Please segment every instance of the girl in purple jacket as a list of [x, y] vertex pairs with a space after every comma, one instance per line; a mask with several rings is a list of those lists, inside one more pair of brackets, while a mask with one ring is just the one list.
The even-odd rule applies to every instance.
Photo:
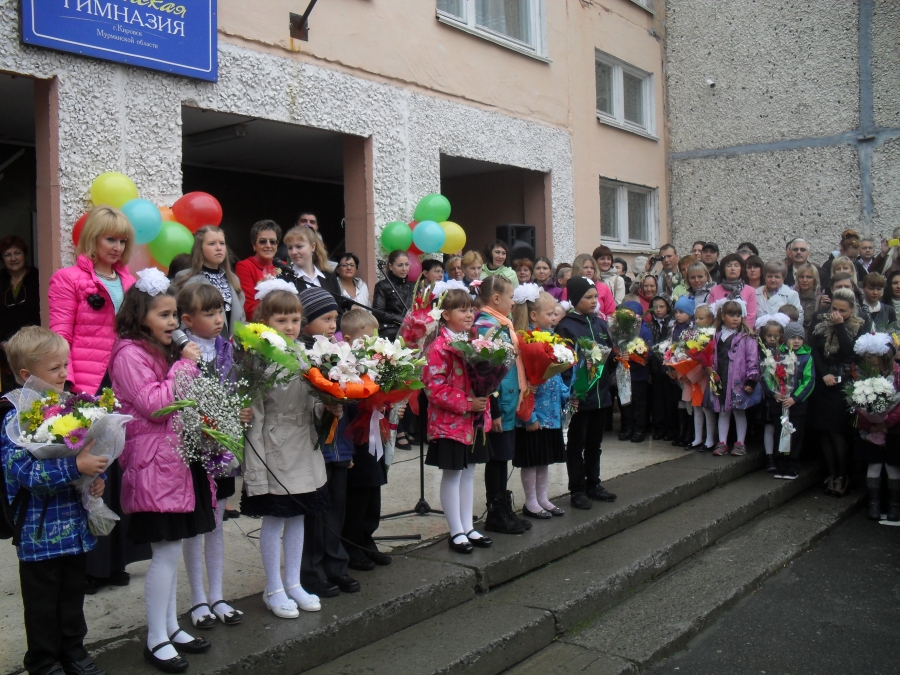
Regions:
[[744, 319], [746, 308], [741, 301], [728, 300], [717, 304], [715, 347], [712, 366], [707, 371], [718, 375], [718, 390], [714, 391], [713, 387], [707, 388], [703, 406], [718, 413], [718, 426], [719, 442], [712, 455], [721, 456], [729, 453], [727, 442], [732, 413], [736, 421], [737, 441], [731, 451], [731, 455], [743, 455], [747, 452], [744, 444], [747, 428], [746, 409], [759, 401], [753, 399], [759, 377], [759, 367], [757, 343]]
[[135, 543], [150, 543], [153, 552], [145, 583], [145, 599], [148, 633], [144, 654], [146, 660], [165, 672], [183, 672], [189, 664], [178, 652], [203, 653], [212, 646], [207, 640], [190, 636], [178, 626], [176, 611], [177, 566], [182, 553], [182, 541], [212, 531], [215, 527], [215, 499], [210, 478], [199, 463], [188, 466], [177, 451], [178, 435], [174, 429], [172, 415], [153, 419], [154, 412], [174, 402], [176, 374], [185, 369], [196, 374], [196, 364], [203, 357], [199, 346], [190, 342], [179, 352], [173, 344], [172, 333], [178, 326], [176, 300], [167, 278], [155, 268], [138, 272], [139, 281], [126, 292], [122, 306], [116, 317], [118, 339], [113, 348], [109, 369], [114, 391], [121, 404], [121, 413], [134, 416], [127, 427], [125, 448], [119, 459], [123, 471], [121, 499], [123, 510], [131, 515], [127, 536]]

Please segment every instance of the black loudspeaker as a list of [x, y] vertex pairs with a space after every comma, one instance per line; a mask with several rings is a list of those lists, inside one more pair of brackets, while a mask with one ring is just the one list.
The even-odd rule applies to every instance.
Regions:
[[504, 224], [497, 226], [496, 233], [498, 239], [504, 241], [510, 249], [510, 254], [506, 265], [510, 265], [515, 259], [526, 258], [535, 261], [536, 230], [534, 226], [522, 224]]

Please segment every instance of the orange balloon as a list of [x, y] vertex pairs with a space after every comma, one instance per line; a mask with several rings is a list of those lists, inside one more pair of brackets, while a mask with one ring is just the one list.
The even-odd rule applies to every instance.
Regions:
[[158, 208], [162, 216], [162, 219], [165, 221], [178, 222], [171, 208], [169, 207], [163, 206]]

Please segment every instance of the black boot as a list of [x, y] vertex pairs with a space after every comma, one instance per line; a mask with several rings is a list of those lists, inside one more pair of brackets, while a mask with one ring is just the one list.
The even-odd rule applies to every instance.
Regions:
[[485, 520], [484, 530], [505, 534], [522, 534], [525, 530], [525, 526], [521, 524], [512, 515], [511, 508], [507, 506], [503, 495], [498, 495], [493, 498], [488, 500], [487, 507], [488, 514]]
[[887, 516], [887, 520], [891, 522], [900, 522], [900, 479], [888, 479], [888, 494], [889, 502]]
[[866, 484], [869, 494], [869, 503], [867, 516], [870, 520], [879, 521], [881, 517], [881, 476], [877, 477], [866, 477]]
[[532, 529], [533, 525], [532, 523], [524, 518], [519, 517], [516, 512], [513, 499], [513, 494], [511, 491], [507, 491], [502, 497], [504, 504], [509, 516], [513, 520], [521, 525], [527, 531]]

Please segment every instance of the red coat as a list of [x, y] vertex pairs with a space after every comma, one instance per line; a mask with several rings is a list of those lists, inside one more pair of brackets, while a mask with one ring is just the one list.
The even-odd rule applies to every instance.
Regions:
[[[450, 333], [446, 328], [441, 328], [439, 334], [427, 350], [427, 363], [423, 375], [428, 403], [427, 436], [429, 441], [440, 439], [448, 439], [471, 446], [474, 442], [474, 432], [473, 421], [475, 413], [471, 412], [471, 404], [469, 400], [473, 396], [464, 362], [457, 352], [449, 347]], [[484, 413], [485, 430], [490, 430], [489, 406]]]
[[244, 296], [244, 307], [246, 319], [252, 322], [259, 301], [255, 299], [256, 291], [256, 285], [266, 276], [271, 276], [275, 274], [275, 268], [273, 264], [265, 266], [255, 254], [249, 258], [239, 261], [235, 266], [235, 273], [239, 280]]

